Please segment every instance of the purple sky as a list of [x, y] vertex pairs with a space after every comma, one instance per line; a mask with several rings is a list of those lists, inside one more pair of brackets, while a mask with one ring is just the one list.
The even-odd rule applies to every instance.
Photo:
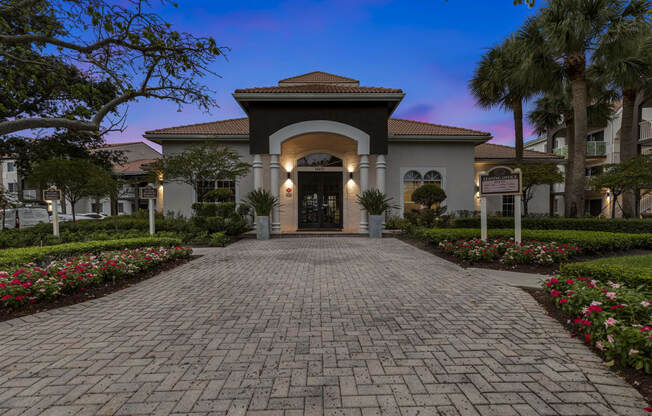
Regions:
[[[117, 142], [141, 140], [144, 130], [245, 116], [230, 94], [237, 88], [274, 85], [282, 78], [319, 70], [359, 79], [362, 85], [402, 88], [407, 95], [393, 116], [488, 131], [494, 135], [493, 142], [513, 144], [513, 122], [511, 114], [497, 109], [489, 111], [477, 107], [466, 86], [477, 61], [485, 50], [519, 27], [525, 18], [534, 12], [525, 6], [514, 6], [511, 0], [415, 0], [255, 1], [216, 1], [194, 0], [180, 3], [179, 8], [157, 6], [159, 12], [178, 30], [216, 38], [217, 43], [232, 48], [227, 60], [218, 60], [212, 69], [222, 77], [209, 76], [203, 81], [214, 91], [219, 107], [206, 114], [192, 106], [184, 106], [180, 113], [175, 104], [145, 99], [129, 104], [127, 128], [124, 132], [111, 134], [108, 141]], [[526, 138], [532, 137], [531, 127], [526, 126]]]

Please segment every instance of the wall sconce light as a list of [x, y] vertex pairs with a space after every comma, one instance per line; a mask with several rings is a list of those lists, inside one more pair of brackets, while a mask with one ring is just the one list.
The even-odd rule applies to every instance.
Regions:
[[353, 172], [349, 172], [349, 179], [352, 180], [353, 180]]
[[287, 179], [290, 180], [291, 178], [291, 173], [289, 170], [287, 173]]

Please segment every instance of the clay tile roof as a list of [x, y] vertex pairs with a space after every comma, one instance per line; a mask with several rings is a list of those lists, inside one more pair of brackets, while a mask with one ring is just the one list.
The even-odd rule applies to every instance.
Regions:
[[267, 87], [257, 87], [242, 89], [236, 89], [234, 94], [249, 93], [296, 93], [300, 94], [305, 93], [390, 93], [401, 94], [404, 92], [400, 89], [396, 89], [377, 87], [367, 87], [354, 85], [322, 84], [297, 84], [293, 85], [286, 85]]
[[489, 136], [490, 133], [456, 127], [447, 126], [436, 124], [403, 119], [390, 118], [388, 121], [388, 125], [389, 133], [395, 135], [405, 135], [409, 136], [416, 135], [455, 136]]
[[129, 161], [122, 165], [117, 165], [119, 164], [114, 165], [113, 170], [114, 173], [128, 174], [129, 173], [142, 173], [146, 172], [142, 169], [142, 165], [147, 165], [153, 163], [157, 159], [141, 159], [137, 160]]
[[145, 132], [145, 134], [177, 134], [200, 135], [249, 135], [249, 120], [246, 118], [239, 118], [181, 126], [159, 129]]
[[[513, 159], [515, 156], [515, 148], [508, 146], [490, 143], [484, 143], [475, 146], [475, 159]], [[524, 150], [523, 155], [525, 159], [564, 159], [563, 157], [555, 154], [529, 150]]]
[[[249, 123], [248, 118], [238, 118], [204, 123], [180, 126], [148, 131], [144, 134], [164, 135], [168, 134], [172, 135], [176, 134], [199, 135], [240, 135], [247, 136], [249, 133]], [[388, 129], [390, 134], [397, 136], [427, 135], [434, 136], [489, 136], [489, 133], [462, 128], [415, 121], [402, 119], [392, 118], [388, 120]]]
[[278, 86], [282, 86], [288, 84], [353, 84], [357, 86], [359, 85], [359, 81], [351, 78], [341, 76], [320, 71], [315, 71], [308, 73], [283, 79], [278, 82]]

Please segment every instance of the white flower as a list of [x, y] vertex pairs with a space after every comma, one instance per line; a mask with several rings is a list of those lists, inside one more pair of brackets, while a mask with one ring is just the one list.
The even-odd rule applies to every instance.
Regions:
[[644, 301], [642, 301], [641, 304], [643, 307], [648, 307], [650, 304], [650, 302]]
[[634, 349], [630, 349], [629, 354], [630, 356], [638, 353], [639, 351]]
[[618, 321], [613, 318], [614, 317], [609, 317], [605, 322], [605, 326], [607, 327], [615, 325]]

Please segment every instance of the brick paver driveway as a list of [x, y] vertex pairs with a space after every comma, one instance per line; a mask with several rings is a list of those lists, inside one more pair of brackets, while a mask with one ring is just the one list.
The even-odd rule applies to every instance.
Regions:
[[598, 358], [555, 323], [525, 292], [469, 275], [458, 267], [394, 239], [374, 241], [363, 238], [298, 238], [260, 242], [247, 239], [223, 249], [210, 249], [204, 257], [121, 292], [94, 301], [0, 324], [0, 410], [9, 414], [225, 414], [237, 414], [267, 410], [271, 414], [401, 414], [526, 415], [643, 414], [645, 405], [636, 391], [605, 369]]

